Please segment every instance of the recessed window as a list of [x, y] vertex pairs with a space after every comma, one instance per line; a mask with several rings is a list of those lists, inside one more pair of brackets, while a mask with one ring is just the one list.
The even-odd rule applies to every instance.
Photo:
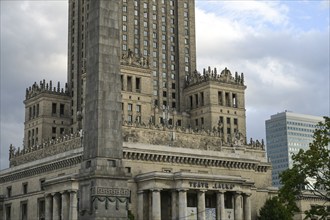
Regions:
[[12, 195], [12, 188], [13, 187], [9, 186], [7, 188], [7, 196], [9, 199]]
[[23, 194], [27, 194], [28, 192], [28, 183], [23, 183], [22, 186], [22, 192]]

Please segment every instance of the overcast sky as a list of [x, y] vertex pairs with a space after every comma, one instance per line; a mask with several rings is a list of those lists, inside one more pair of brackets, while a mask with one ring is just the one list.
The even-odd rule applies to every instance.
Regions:
[[[287, 110], [299, 113], [322, 116], [330, 114], [329, 43], [329, 0], [319, 1], [315, 0], [307, 1], [219, 1], [196, 0], [197, 65], [199, 71], [209, 66], [216, 67], [221, 70], [227, 67], [233, 72], [244, 73], [247, 87], [246, 94], [247, 126], [248, 137], [260, 139], [265, 137], [265, 120], [269, 119], [271, 115]], [[67, 50], [67, 1], [56, 0], [50, 1], [7, 1], [1, 0], [1, 42], [0, 46], [1, 54], [0, 72], [1, 120], [0, 140], [1, 154], [0, 170], [8, 167], [8, 148], [11, 143], [16, 146], [22, 146], [23, 133], [25, 89], [34, 83], [43, 79], [56, 81], [66, 82]]]

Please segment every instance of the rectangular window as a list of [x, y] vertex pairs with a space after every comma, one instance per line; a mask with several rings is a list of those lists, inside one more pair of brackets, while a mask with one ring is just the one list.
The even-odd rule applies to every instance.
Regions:
[[136, 112], [139, 112], [140, 114], [141, 110], [141, 105], [136, 105]]
[[23, 194], [27, 194], [28, 192], [28, 183], [23, 183], [22, 186], [22, 192]]
[[64, 104], [60, 104], [60, 115], [63, 116], [64, 115], [64, 111], [65, 105]]
[[25, 201], [26, 202], [21, 202], [21, 208], [20, 212], [21, 210], [20, 217], [21, 215], [21, 220], [26, 220], [28, 219], [27, 215], [28, 216], [27, 202]]
[[12, 195], [12, 188], [13, 187], [9, 186], [7, 188], [7, 198], [10, 198]]
[[229, 117], [227, 117], [227, 124], [230, 124], [230, 120], [231, 121]]
[[136, 88], [136, 92], [141, 92], [141, 79], [140, 78], [136, 78], [136, 86], [135, 84]]
[[5, 211], [6, 213], [5, 214], [6, 220], [11, 220], [11, 204], [6, 204], [5, 207]]
[[44, 190], [43, 183], [44, 185], [45, 179], [43, 178], [39, 180], [40, 185], [40, 189], [43, 190]]
[[133, 117], [131, 116], [133, 115], [128, 115], [128, 122], [132, 122]]
[[38, 118], [39, 114], [39, 104], [37, 104], [36, 115]]
[[56, 114], [57, 110], [56, 112], [57, 108], [57, 104], [56, 103], [52, 103], [52, 114]]
[[202, 92], [200, 93], [201, 101], [201, 106], [204, 106], [204, 93]]
[[52, 127], [52, 133], [55, 134], [56, 134], [56, 127]]
[[132, 77], [131, 76], [127, 76], [127, 91], [132, 92]]
[[128, 111], [132, 111], [133, 105], [129, 103], [128, 106]]
[[197, 108], [199, 104], [198, 99], [198, 94], [195, 94], [195, 100], [196, 106]]
[[121, 90], [124, 90], [123, 77], [123, 75], [121, 75]]
[[234, 125], [238, 125], [238, 119], [236, 118], [234, 118]]
[[42, 199], [39, 199], [38, 202], [38, 220], [45, 220], [45, 201], [42, 197]]
[[189, 98], [190, 104], [189, 102], [190, 106], [189, 104], [191, 110], [193, 107], [193, 97], [191, 96], [189, 96]]

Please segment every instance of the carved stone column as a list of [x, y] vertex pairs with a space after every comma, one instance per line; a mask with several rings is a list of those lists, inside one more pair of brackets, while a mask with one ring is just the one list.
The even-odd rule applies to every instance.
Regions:
[[235, 194], [234, 199], [235, 197], [235, 210], [234, 212], [235, 220], [239, 220], [242, 219], [243, 215], [242, 217], [242, 199], [241, 192], [238, 192], [238, 190]]
[[51, 194], [47, 194], [45, 197], [45, 219], [47, 219], [51, 220], [52, 218], [53, 201], [52, 195]]
[[172, 215], [172, 219], [174, 220], [178, 218], [178, 207], [177, 205], [178, 195], [176, 190], [172, 190], [171, 195], [171, 203]]
[[225, 213], [224, 196], [224, 191], [219, 191], [217, 194], [217, 220], [224, 220], [225, 218]]
[[222, 106], [227, 106], [225, 96], [225, 91], [222, 91], [221, 95], [222, 93]]
[[179, 206], [178, 204], [179, 208], [179, 219], [183, 219], [187, 218], [187, 190], [185, 189], [180, 189], [179, 192]]
[[232, 92], [229, 92], [229, 106], [232, 107], [233, 107], [233, 96]]
[[60, 201], [61, 197], [59, 193], [54, 193], [53, 196], [53, 213], [52, 213], [53, 215], [52, 220], [60, 220]]
[[62, 218], [60, 219], [65, 220], [69, 220], [69, 208], [70, 210], [69, 201], [69, 194], [66, 192], [61, 192], [62, 205], [61, 210], [61, 214]]
[[161, 220], [161, 202], [160, 189], [153, 189], [152, 192], [152, 219], [155, 220]]
[[70, 191], [70, 200], [69, 215], [69, 219], [72, 220], [77, 220], [78, 218], [77, 201], [77, 192], [75, 191]]
[[251, 198], [250, 200], [251, 193], [246, 193], [243, 195], [244, 211], [244, 219], [247, 220], [251, 220]]
[[200, 190], [197, 192], [198, 206], [197, 212], [198, 214], [198, 220], [205, 220], [205, 192], [204, 190]]
[[143, 210], [144, 204], [144, 192], [142, 191], [138, 191], [138, 195], [137, 202], [138, 202], [137, 207], [138, 211], [137, 209], [137, 216], [138, 218], [136, 219], [140, 220], [143, 220], [144, 218], [144, 208]]

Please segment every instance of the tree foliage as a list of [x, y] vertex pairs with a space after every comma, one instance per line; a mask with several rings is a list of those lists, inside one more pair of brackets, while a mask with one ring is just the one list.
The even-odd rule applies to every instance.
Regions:
[[[314, 194], [314, 196], [326, 202], [330, 202], [330, 135], [330, 117], [324, 117], [325, 121], [319, 123], [317, 128], [314, 133], [313, 142], [309, 145], [309, 149], [305, 151], [301, 149], [297, 154], [292, 156], [293, 162], [293, 166], [280, 174], [281, 181], [283, 185], [279, 193], [279, 198], [287, 207], [292, 215], [295, 212], [299, 210], [294, 201], [306, 190]], [[306, 212], [307, 216], [317, 215], [322, 216], [330, 215], [330, 213], [322, 206], [316, 206]]]
[[288, 209], [283, 205], [277, 197], [273, 197], [275, 198], [268, 199], [264, 205], [260, 210], [260, 211], [259, 215], [257, 219], [260, 220], [292, 220], [292, 216]]

